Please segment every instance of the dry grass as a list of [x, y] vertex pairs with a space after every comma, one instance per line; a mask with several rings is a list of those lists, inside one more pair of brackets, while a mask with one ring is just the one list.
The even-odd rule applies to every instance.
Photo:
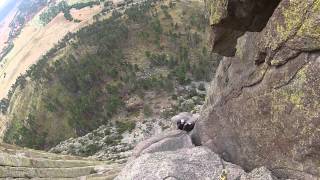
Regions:
[[[102, 8], [101, 6], [95, 6], [92, 8], [84, 8], [80, 10], [72, 10], [71, 12], [73, 16], [81, 21], [81, 23], [76, 23], [68, 21], [64, 18], [63, 14], [61, 13], [45, 26], [41, 26], [37, 22], [40, 12], [36, 15], [34, 19], [27, 24], [23, 29], [20, 35], [15, 39], [14, 44], [15, 45], [11, 52], [7, 55], [1, 63], [0, 70], [0, 99], [4, 98], [7, 94], [10, 89], [12, 84], [14, 84], [16, 80], [19, 75], [24, 73], [31, 65], [37, 62], [40, 57], [44, 54], [69, 32], [74, 32], [87, 25], [93, 23], [93, 16], [100, 12]], [[1, 141], [5, 128], [6, 130], [7, 118], [1, 115], [0, 118], [0, 139]], [[3, 24], [3, 28], [0, 27], [1, 40], [0, 41], [0, 47], [2, 47], [1, 41], [6, 41], [5, 33], [9, 33], [9, 29], [5, 28], [7, 24]], [[6, 75], [4, 79], [5, 73]]]
[[[71, 14], [82, 21], [78, 23], [71, 22], [65, 19], [62, 13], [56, 16], [50, 23], [45, 26], [41, 26], [37, 25], [34, 21], [29, 22], [23, 29], [19, 37], [15, 39], [14, 44], [15, 45], [11, 52], [5, 57], [3, 62], [2, 67], [0, 67], [0, 99], [4, 98], [12, 85], [20, 74], [24, 73], [32, 64], [36, 63], [38, 59], [57, 43], [61, 39], [69, 32], [74, 32], [87, 25], [93, 22], [93, 16], [98, 13], [102, 10], [102, 6], [96, 6], [92, 8], [84, 8], [80, 10], [72, 10]], [[3, 78], [5, 73], [7, 77]]]

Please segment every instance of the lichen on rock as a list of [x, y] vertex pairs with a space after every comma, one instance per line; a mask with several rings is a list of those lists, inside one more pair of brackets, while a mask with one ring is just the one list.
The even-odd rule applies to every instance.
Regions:
[[[206, 102], [201, 112], [201, 116], [196, 128], [200, 135], [202, 144], [208, 147], [218, 154], [226, 154], [225, 158], [249, 171], [260, 166], [265, 166], [279, 177], [284, 178], [313, 179], [320, 178], [319, 164], [320, 160], [319, 138], [320, 104], [319, 74], [320, 64], [320, 28], [319, 24], [320, 20], [319, 0], [312, 0], [308, 1], [298, 0], [267, 1], [275, 5], [264, 9], [257, 14], [265, 17], [265, 24], [260, 20], [261, 30], [254, 29], [253, 23], [246, 25], [234, 23], [240, 17], [247, 17], [246, 22], [255, 22], [248, 19], [253, 13], [251, 8], [256, 9], [266, 1], [232, 0], [228, 1], [227, 15], [224, 19], [212, 24], [213, 51], [226, 55], [220, 48], [237, 49], [232, 53], [227, 55], [220, 64], [215, 77], [208, 91]], [[238, 38], [227, 32], [238, 32], [239, 29], [242, 33]], [[236, 43], [222, 43], [230, 38], [235, 38]], [[245, 11], [241, 14], [237, 14], [235, 10]], [[210, 3], [216, 3], [220, 0], [215, 0]]]

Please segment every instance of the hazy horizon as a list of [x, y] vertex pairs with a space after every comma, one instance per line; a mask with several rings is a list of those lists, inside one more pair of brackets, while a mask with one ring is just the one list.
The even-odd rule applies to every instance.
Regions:
[[0, 0], [0, 21], [2, 21], [15, 6], [18, 1], [19, 0]]
[[2, 10], [2, 9], [6, 4], [6, 3], [10, 1], [8, 0], [0, 0], [0, 10]]

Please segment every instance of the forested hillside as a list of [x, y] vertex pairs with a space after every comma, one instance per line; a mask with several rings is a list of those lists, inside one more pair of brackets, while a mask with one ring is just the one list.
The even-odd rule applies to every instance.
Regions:
[[188, 84], [192, 81], [210, 81], [219, 59], [216, 55], [210, 54], [207, 45], [209, 30], [203, 9], [203, 4], [197, 1], [183, 2], [176, 2], [167, 1], [160, 3], [154, 3], [150, 1], [130, 8], [123, 12], [113, 11], [111, 17], [97, 22], [74, 33], [70, 33], [45, 55], [23, 75], [19, 78], [8, 95], [8, 99], [3, 99], [0, 106], [2, 112], [6, 113], [11, 122], [5, 135], [6, 142], [37, 149], [47, 149], [68, 138], [84, 135], [104, 124], [112, 124], [117, 127], [126, 130], [133, 129], [135, 122], [128, 120], [114, 122], [113, 117], [121, 113], [131, 115], [142, 111], [146, 116], [159, 109], [150, 109], [147, 102], [139, 109], [131, 112], [124, 105], [130, 97], [138, 96], [143, 99], [146, 93], [151, 91], [161, 93], [175, 101], [176, 97], [176, 87]]

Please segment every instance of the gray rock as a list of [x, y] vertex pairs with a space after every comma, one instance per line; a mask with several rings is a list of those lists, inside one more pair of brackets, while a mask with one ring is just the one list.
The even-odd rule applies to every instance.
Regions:
[[139, 143], [134, 149], [133, 152], [133, 157], [137, 158], [143, 154], [150, 153], [168, 151], [174, 151], [183, 148], [189, 148], [194, 147], [193, 145], [190, 137], [186, 132], [178, 130], [174, 130], [176, 131], [172, 131], [159, 135], [160, 136], [155, 136]]
[[[202, 144], [207, 146], [215, 152], [220, 153], [227, 153], [230, 161], [249, 170], [262, 166], [266, 167], [279, 177], [286, 178], [309, 179], [312, 174], [316, 179], [320, 179], [319, 163], [320, 157], [320, 113], [319, 109], [320, 95], [320, 42], [320, 8], [318, 0], [265, 0], [261, 1], [247, 0], [208, 0], [206, 6], [210, 12], [210, 17], [212, 28], [211, 40], [213, 44], [212, 51], [228, 56], [221, 61], [212, 84], [208, 90], [207, 98], [201, 113], [201, 121], [197, 122]], [[232, 50], [234, 51], [230, 53], [222, 52]]]
[[182, 112], [177, 115], [172, 117], [171, 120], [174, 124], [175, 126], [179, 120], [183, 119], [187, 122], [193, 122], [197, 121], [198, 117], [199, 119], [199, 114], [194, 114], [187, 112]]
[[265, 167], [261, 167], [256, 169], [255, 169], [250, 172], [249, 174], [243, 175], [241, 176], [240, 180], [277, 180], [279, 179], [272, 175], [272, 173]]
[[183, 133], [180, 136], [168, 138], [163, 139], [156, 143], [151, 145], [142, 151], [141, 154], [158, 152], [167, 151], [172, 151], [177, 150], [183, 148], [189, 147], [193, 147], [193, 145], [190, 138], [187, 134]]
[[[208, 149], [204, 147], [196, 147], [187, 149], [182, 149], [175, 151], [158, 152], [150, 154], [149, 153], [142, 155], [138, 158], [129, 162], [122, 171], [116, 178], [116, 180], [155, 180], [172, 179], [195, 180], [218, 179], [222, 173], [223, 167], [219, 156]], [[236, 165], [230, 163], [224, 162], [227, 172], [228, 180], [234, 180], [245, 174], [244, 170], [240, 167]]]

